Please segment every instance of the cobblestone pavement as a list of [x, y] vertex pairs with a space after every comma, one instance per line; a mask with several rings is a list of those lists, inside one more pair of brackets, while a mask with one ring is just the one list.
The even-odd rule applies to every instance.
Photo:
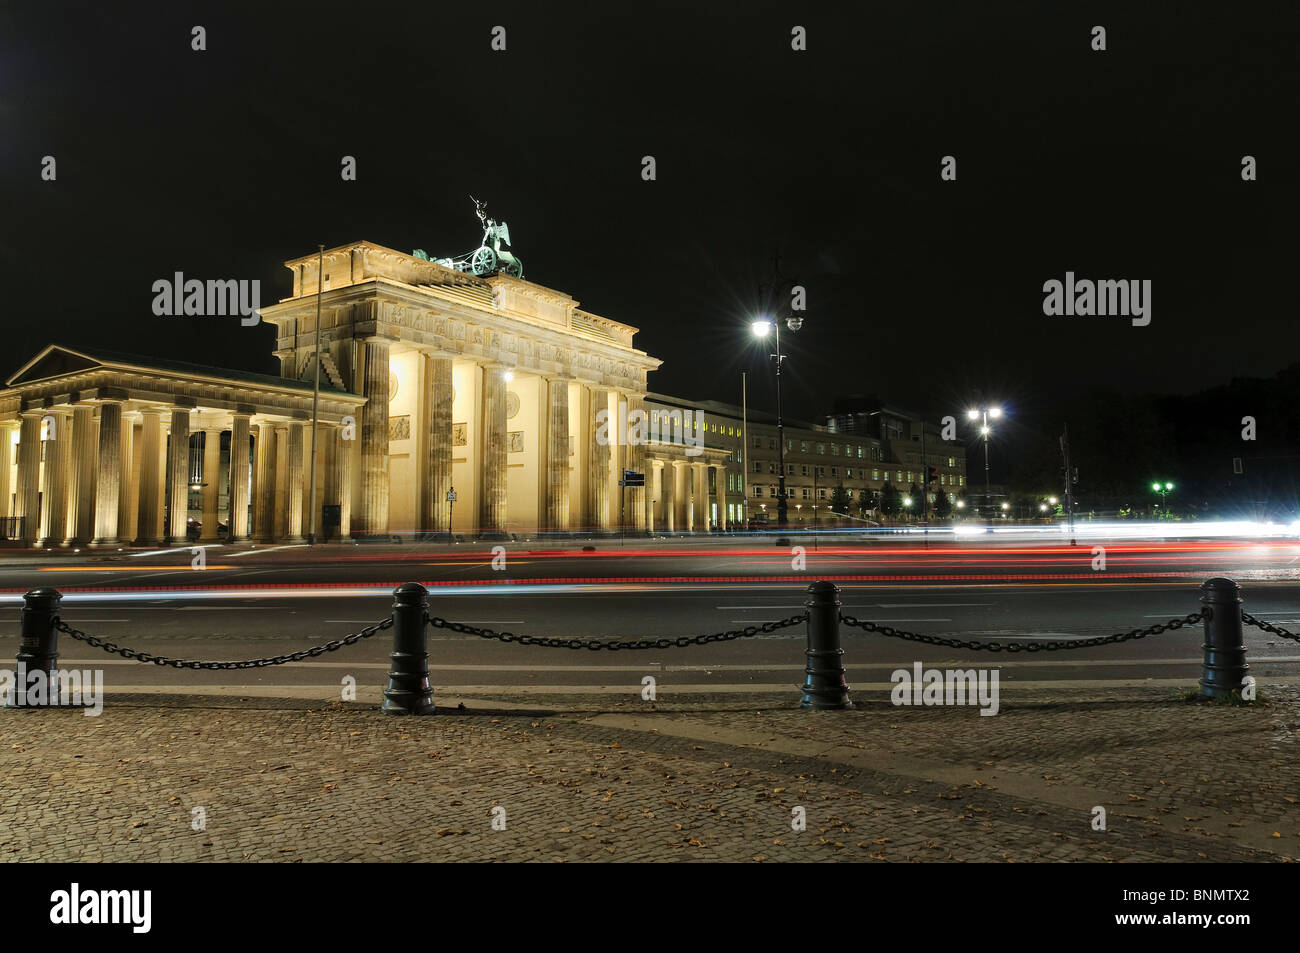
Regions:
[[[725, 696], [674, 705], [592, 698], [508, 699], [437, 699], [445, 706], [430, 718], [387, 717], [368, 705], [182, 696], [110, 696], [101, 717], [64, 710], [0, 710], [0, 768], [7, 780], [0, 798], [0, 858], [12, 861], [427, 861], [470, 860], [823, 861], [1292, 860], [1300, 856], [1300, 689], [1270, 688], [1268, 704], [1247, 708], [1184, 701], [1160, 691], [1006, 699], [996, 717], [981, 717], [975, 708], [898, 708], [870, 702], [851, 712], [804, 712], [772, 697]], [[1093, 808], [1106, 808], [1106, 831], [1093, 830]], [[194, 808], [206, 811], [206, 829], [192, 829]], [[799, 807], [806, 814], [806, 831], [792, 829]]]

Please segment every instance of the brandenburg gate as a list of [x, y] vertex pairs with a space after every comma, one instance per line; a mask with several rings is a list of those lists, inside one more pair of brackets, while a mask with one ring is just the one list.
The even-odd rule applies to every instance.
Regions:
[[[502, 270], [484, 276], [364, 241], [287, 261], [293, 293], [259, 312], [275, 330], [280, 377], [84, 348], [50, 345], [15, 373], [0, 391], [0, 514], [28, 546], [185, 544], [189, 524], [197, 522], [200, 541], [301, 541], [308, 532], [314, 381], [319, 364], [320, 384], [316, 415], [317, 527], [337, 539], [384, 539], [402, 533], [486, 535], [618, 529], [620, 470], [645, 471], [647, 446], [625, 436], [626, 428], [597, 426], [601, 415], [643, 411], [649, 373], [661, 364], [631, 344], [637, 329], [579, 309], [575, 299]], [[629, 494], [628, 529], [645, 529], [656, 520], [651, 492]], [[231, 322], [231, 334], [266, 333]]]

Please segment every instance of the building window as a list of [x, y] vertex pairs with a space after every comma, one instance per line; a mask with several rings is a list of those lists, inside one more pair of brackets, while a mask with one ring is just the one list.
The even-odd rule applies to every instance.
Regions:
[[825, 488], [818, 488], [818, 500], [825, 500], [825, 492], [826, 494]]
[[801, 476], [808, 477], [808, 465], [801, 465]]
[[847, 479], [852, 479], [853, 473], [851, 468], [845, 468], [845, 475]]
[[759, 436], [755, 436], [753, 439], [753, 448], [762, 448], [762, 438]]
[[807, 441], [801, 441], [801, 453], [808, 453], [808, 445]]
[[818, 455], [825, 455], [825, 445], [819, 442], [816, 446], [816, 451]]
[[879, 481], [880, 477], [879, 476], [879, 469], [872, 469], [872, 481]]
[[810, 499], [810, 489], [805, 486], [802, 490], [802, 495], [803, 499]]
[[761, 468], [762, 466], [761, 462], [757, 460], [753, 462], [753, 472], [758, 473], [762, 472]]
[[819, 466], [816, 469], [816, 476], [819, 478], [825, 478], [825, 467]]
[[837, 472], [838, 468], [832, 465], [831, 470], [831, 478], [837, 478]]
[[754, 485], [753, 490], [753, 495], [756, 497], [763, 497], [762, 485]]
[[769, 438], [769, 449], [777, 449], [777, 443], [775, 438]]

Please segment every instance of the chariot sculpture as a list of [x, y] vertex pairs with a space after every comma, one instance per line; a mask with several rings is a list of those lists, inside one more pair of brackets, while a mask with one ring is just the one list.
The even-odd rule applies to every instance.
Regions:
[[498, 223], [486, 215], [486, 203], [470, 196], [476, 206], [476, 214], [483, 229], [483, 234], [480, 246], [468, 254], [458, 258], [441, 258], [433, 259], [422, 249], [416, 249], [413, 253], [415, 257], [478, 276], [485, 276], [498, 273], [503, 273], [519, 278], [523, 276], [522, 260], [503, 247], [511, 244], [507, 222]]

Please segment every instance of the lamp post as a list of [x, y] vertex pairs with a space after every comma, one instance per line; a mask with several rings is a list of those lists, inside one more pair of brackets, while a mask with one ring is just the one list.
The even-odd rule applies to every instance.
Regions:
[[[778, 439], [778, 527], [782, 529], [786, 528], [788, 510], [785, 478], [786, 474], [784, 463], [784, 439], [781, 388], [781, 371], [785, 356], [781, 351], [779, 330], [780, 322], [762, 318], [754, 322], [751, 326], [752, 333], [757, 337], [766, 339], [770, 332], [774, 335], [776, 370], [776, 388]], [[802, 324], [802, 317], [792, 316], [785, 321], [791, 331], [797, 331]]]
[[990, 505], [989, 448], [989, 438], [991, 434], [991, 429], [989, 425], [989, 419], [999, 419], [1002, 415], [1002, 409], [997, 406], [988, 408], [972, 409], [967, 412], [968, 419], [981, 421], [980, 433], [983, 439], [984, 445], [986, 489], [984, 500], [984, 508], [987, 512]]
[[1152, 490], [1160, 494], [1161, 500], [1161, 504], [1167, 512], [1167, 507], [1166, 503], [1168, 493], [1173, 490], [1174, 486], [1173, 482], [1152, 482]]

